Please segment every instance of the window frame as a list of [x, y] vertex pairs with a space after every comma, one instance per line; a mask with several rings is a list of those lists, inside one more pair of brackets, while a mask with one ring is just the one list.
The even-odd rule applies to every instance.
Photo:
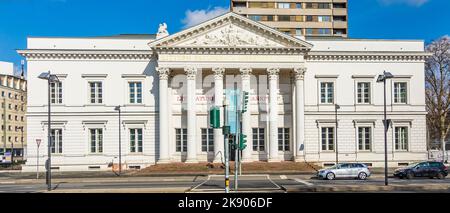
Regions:
[[[252, 151], [255, 152], [260, 152], [264, 153], [267, 152], [266, 149], [266, 130], [265, 128], [255, 127], [256, 128], [252, 128], [252, 139], [251, 137], [252, 143]], [[262, 134], [264, 138], [260, 139]], [[261, 130], [263, 130], [263, 133], [261, 133]], [[261, 150], [261, 147], [263, 147], [263, 150]], [[256, 140], [255, 137], [255, 133], [256, 135]], [[256, 134], [255, 132], [256, 129]], [[261, 143], [262, 140], [262, 145]], [[256, 150], [255, 148], [256, 146]]]
[[[212, 128], [201, 128], [201, 149], [203, 153], [214, 153], [214, 129]], [[204, 136], [206, 137], [206, 141], [204, 140]], [[206, 136], [204, 133], [205, 130]], [[206, 150], [203, 149], [206, 147]], [[206, 144], [203, 143], [206, 142]]]
[[[105, 96], [104, 95], [104, 81], [102, 80], [89, 80], [87, 81], [88, 85], [88, 103], [91, 105], [104, 105]], [[92, 89], [91, 84], [95, 84], [94, 99], [94, 104], [92, 101]], [[101, 87], [98, 87], [98, 84], [101, 84]], [[99, 93], [99, 88], [101, 91], [101, 93]], [[101, 96], [101, 99], [99, 99], [99, 96]], [[101, 100], [101, 102], [98, 101]]]
[[[104, 150], [104, 138], [105, 132], [104, 128], [95, 127], [91, 127], [89, 128], [88, 129], [88, 150], [90, 155], [99, 155], [103, 154]], [[92, 152], [92, 130], [96, 131], [95, 132], [96, 139], [95, 144], [95, 150], [96, 151]], [[98, 133], [99, 135], [98, 131], [101, 130], [101, 133], [99, 137]], [[101, 146], [101, 151], [100, 149]]]
[[[127, 83], [127, 103], [133, 105], [143, 105], [144, 103], [144, 85], [142, 80], [128, 80]], [[135, 93], [134, 97], [133, 97], [135, 101], [133, 103], [131, 100], [131, 84], [138, 85], [136, 84], [140, 84], [141, 92], [140, 103], [136, 100], [138, 100], [138, 95], [137, 88], [139, 87], [135, 87]]]
[[[320, 126], [319, 127], [319, 141], [320, 151], [322, 152], [329, 153], [336, 152], [336, 126], [334, 125], [322, 125]], [[330, 134], [328, 130], [329, 129], [333, 129], [333, 150], [329, 149], [330, 145], [329, 140], [330, 140], [329, 135]], [[325, 149], [323, 149], [323, 129], [327, 129], [326, 136], [327, 134], [326, 143], [327, 144], [325, 144], [327, 148]]]
[[[405, 124], [397, 124], [399, 125], [395, 125], [391, 128], [393, 128], [393, 146], [395, 151], [398, 152], [409, 152], [410, 148], [410, 126]], [[401, 149], [397, 148], [397, 141], [396, 143], [397, 137], [397, 128], [405, 128], [406, 130], [406, 138], [405, 136], [406, 142], [406, 149]], [[399, 146], [400, 148], [400, 144], [399, 142]]]
[[[409, 95], [410, 93], [409, 88], [410, 86], [409, 81], [401, 80], [396, 80], [392, 81], [392, 103], [395, 105], [406, 105], [410, 103]], [[405, 93], [406, 91], [405, 103], [396, 101], [396, 95], [395, 95], [397, 90], [395, 86], [397, 84], [405, 84], [406, 86]], [[400, 93], [399, 96], [401, 96]]]
[[[319, 91], [318, 96], [319, 101], [318, 99], [320, 105], [334, 105], [334, 104], [336, 101], [336, 80], [327, 80], [323, 79], [325, 80], [320, 80], [318, 86]], [[329, 101], [328, 95], [329, 97], [327, 90], [328, 87], [325, 88], [325, 102], [322, 102], [322, 84], [329, 84], [330, 82], [333, 86], [332, 87], [332, 99], [331, 103], [327, 102], [328, 99]]]
[[[143, 154], [144, 152], [144, 128], [138, 127], [129, 127], [128, 130], [128, 145], [129, 149], [128, 150], [130, 154]], [[135, 151], [132, 151], [132, 138], [131, 140], [132, 132], [134, 129], [135, 141]], [[139, 129], [141, 132], [141, 144], [139, 144]], [[141, 150], [138, 149], [141, 148]]]
[[[58, 128], [52, 128], [51, 131], [51, 137], [50, 137], [52, 141], [51, 144], [51, 153], [56, 155], [60, 155], [63, 154], [64, 149], [64, 133], [63, 128], [56, 127]], [[56, 142], [56, 136], [58, 136], [58, 140]], [[56, 134], [57, 131], [59, 131], [59, 134]]]
[[[373, 97], [372, 95], [373, 91], [372, 86], [372, 82], [367, 80], [359, 80], [361, 81], [356, 81], [355, 96], [357, 106], [358, 105], [371, 105], [373, 102]], [[360, 102], [359, 97], [359, 85], [362, 84], [368, 84], [368, 102], [365, 102], [365, 93], [363, 90], [361, 96], [361, 101], [363, 102]]]
[[[285, 152], [289, 153], [292, 152], [292, 141], [291, 128], [287, 127], [279, 127], [277, 131], [277, 143], [278, 151], [281, 152]], [[280, 140], [280, 135], [282, 135], [282, 137]], [[288, 137], [288, 139], [286, 139], [286, 134]], [[286, 151], [286, 147], [289, 148]], [[281, 145], [281, 150], [280, 151], [280, 147]], [[287, 147], [286, 145], [286, 141], [287, 143]], [[280, 132], [281, 129], [281, 134]], [[287, 129], [287, 133], [286, 131]], [[281, 141], [281, 144], [280, 143]]]
[[[50, 100], [51, 104], [56, 105], [60, 105], [64, 104], [64, 90], [65, 92], [64, 85], [64, 81], [60, 80], [59, 82], [51, 82], [50, 85]], [[56, 97], [51, 97], [54, 95]], [[57, 85], [59, 86], [56, 86]]]
[[[183, 154], [187, 153], [187, 133], [187, 128], [175, 128], [175, 153], [179, 153]], [[177, 136], [180, 135], [180, 140], [177, 139]], [[178, 134], [178, 129], [181, 132], [179, 133]], [[180, 145], [177, 144], [180, 143]], [[178, 151], [179, 150], [181, 151]]]
[[[358, 125], [356, 128], [356, 144], [358, 152], [372, 152], [373, 150], [373, 131], [374, 133], [373, 125]], [[368, 128], [369, 130], [369, 149], [366, 149], [366, 144], [364, 140], [362, 145], [363, 147], [361, 150], [360, 145], [360, 137], [359, 130], [362, 128]], [[364, 139], [368, 139], [365, 137], [364, 135]]]

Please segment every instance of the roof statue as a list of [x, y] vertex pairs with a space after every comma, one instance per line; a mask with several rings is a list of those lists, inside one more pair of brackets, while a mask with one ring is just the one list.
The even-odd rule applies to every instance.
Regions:
[[163, 24], [159, 24], [159, 27], [157, 35], [157, 39], [159, 39], [165, 37], [169, 35], [167, 28], [168, 28], [166, 23], [161, 23]]

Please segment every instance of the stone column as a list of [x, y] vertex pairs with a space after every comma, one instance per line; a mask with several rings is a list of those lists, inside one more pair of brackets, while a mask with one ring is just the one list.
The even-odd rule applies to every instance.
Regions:
[[[250, 104], [249, 102], [248, 111], [242, 114], [242, 133], [247, 136], [247, 148], [243, 151], [242, 156], [244, 162], [248, 162], [252, 161], [252, 146], [253, 148], [252, 142], [253, 142], [252, 138], [251, 121], [251, 117]], [[250, 93], [250, 75], [253, 69], [249, 68], [240, 68], [240, 71], [242, 79], [242, 90]]]
[[196, 134], [197, 130], [196, 121], [196, 80], [197, 68], [193, 67], [187, 67], [184, 69], [187, 76], [187, 158], [186, 163], [197, 163], [197, 143], [196, 145], [197, 139]]
[[170, 73], [170, 69], [166, 67], [157, 67], [156, 69], [159, 75], [159, 156], [158, 163], [167, 163], [170, 161], [169, 152], [169, 140], [168, 115], [169, 111], [168, 102], [168, 78]]
[[[223, 126], [223, 92], [223, 77], [225, 72], [225, 68], [218, 67], [214, 67], [212, 70], [214, 73], [214, 81], [215, 83], [214, 88], [214, 104], [216, 107], [220, 107], [221, 111], [221, 115], [220, 118], [221, 122], [221, 126]], [[214, 129], [214, 156], [215, 154], [214, 162], [217, 163], [223, 162], [221, 158], [224, 158], [224, 139], [223, 141], [224, 136], [222, 134], [222, 128], [218, 128], [220, 129]], [[217, 154], [220, 152], [222, 154]]]
[[278, 68], [268, 68], [267, 70], [269, 77], [269, 120], [269, 162], [279, 162], [280, 160], [278, 156], [278, 81], [280, 69]]
[[296, 125], [296, 139], [295, 137], [296, 145], [295, 143], [296, 151], [296, 155], [295, 157], [296, 161], [304, 161], [304, 150], [301, 150], [302, 144], [304, 148], [305, 132], [305, 111], [304, 104], [305, 106], [304, 99], [304, 76], [306, 71], [306, 67], [298, 67], [294, 69], [295, 91], [296, 95], [295, 100], [296, 101], [295, 114], [296, 116], [294, 120]]

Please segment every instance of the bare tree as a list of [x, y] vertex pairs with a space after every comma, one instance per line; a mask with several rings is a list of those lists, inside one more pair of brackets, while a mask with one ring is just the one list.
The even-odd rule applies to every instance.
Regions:
[[428, 113], [427, 120], [427, 124], [430, 131], [438, 137], [441, 143], [441, 147], [443, 154], [443, 161], [445, 161], [446, 146], [445, 146], [447, 137], [450, 130], [450, 73], [450, 36], [445, 36], [434, 41], [425, 49], [433, 55], [426, 60], [426, 69], [425, 73], [426, 85], [426, 104]]

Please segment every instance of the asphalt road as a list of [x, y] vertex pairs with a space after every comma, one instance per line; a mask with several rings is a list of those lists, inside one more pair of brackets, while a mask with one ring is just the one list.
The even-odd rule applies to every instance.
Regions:
[[[210, 193], [223, 193], [225, 184], [224, 177], [219, 175], [214, 175], [206, 177], [193, 177], [143, 178], [107, 179], [103, 178], [79, 179], [74, 179], [68, 180], [61, 179], [53, 181], [53, 192], [59, 192], [63, 193], [68, 192], [101, 192], [121, 192], [125, 193], [144, 192], [171, 192]], [[330, 181], [313, 178], [309, 175], [250, 175], [248, 176], [241, 176], [238, 183], [239, 188], [238, 192], [284, 193], [288, 187], [342, 186], [358, 186], [362, 187], [369, 186], [384, 186], [384, 176], [374, 176], [365, 181], [350, 179], [334, 180]], [[0, 180], [0, 193], [45, 193], [47, 188], [43, 180], [41, 182], [19, 183], [11, 180]], [[429, 185], [450, 186], [450, 178], [442, 180], [423, 178], [418, 178], [410, 180], [402, 180], [394, 178], [389, 178], [390, 184], [403, 186], [414, 185], [418, 185], [425, 186]], [[397, 191], [393, 190], [388, 192], [431, 192], [426, 190]], [[230, 185], [231, 191], [234, 191], [234, 176], [230, 176]], [[450, 193], [450, 190], [438, 191]]]

